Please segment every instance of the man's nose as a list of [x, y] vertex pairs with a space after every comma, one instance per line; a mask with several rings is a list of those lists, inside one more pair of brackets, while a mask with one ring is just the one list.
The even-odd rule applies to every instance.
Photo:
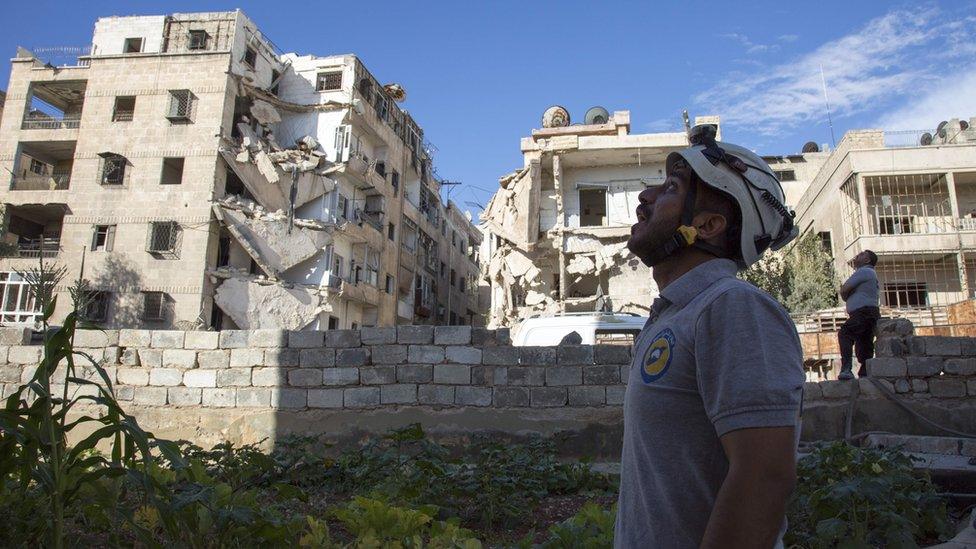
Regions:
[[653, 204], [656, 199], [661, 192], [662, 186], [656, 186], [652, 187], [649, 187], [645, 189], [639, 194], [638, 199], [641, 204]]

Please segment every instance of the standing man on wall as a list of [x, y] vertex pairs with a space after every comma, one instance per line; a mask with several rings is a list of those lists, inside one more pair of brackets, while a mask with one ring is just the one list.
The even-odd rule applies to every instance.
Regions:
[[877, 322], [880, 317], [879, 300], [879, 282], [874, 268], [878, 260], [877, 254], [870, 250], [865, 250], [858, 254], [852, 261], [855, 271], [840, 289], [841, 298], [846, 302], [846, 308], [849, 318], [840, 328], [838, 335], [842, 366], [838, 379], [845, 380], [853, 379], [852, 365], [853, 359], [852, 354], [856, 354], [860, 366], [858, 376], [866, 375], [866, 361], [874, 355], [874, 333]]
[[651, 270], [661, 292], [652, 307], [650, 318], [635, 343], [625, 399], [621, 481], [615, 536], [616, 548], [781, 548], [787, 503], [796, 483], [795, 460], [804, 377], [800, 342], [794, 325], [784, 308], [766, 293], [735, 277], [737, 271], [755, 262], [767, 248], [780, 248], [796, 236], [792, 215], [783, 205], [783, 190], [770, 168], [761, 158], [745, 148], [716, 142], [714, 125], [692, 128], [691, 147], [667, 156], [665, 184], [642, 191], [628, 246]]

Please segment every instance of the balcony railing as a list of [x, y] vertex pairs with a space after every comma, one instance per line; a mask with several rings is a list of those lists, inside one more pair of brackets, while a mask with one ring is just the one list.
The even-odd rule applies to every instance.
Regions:
[[77, 129], [80, 125], [80, 115], [72, 115], [59, 118], [44, 116], [28, 116], [23, 119], [22, 129]]
[[134, 111], [132, 110], [118, 110], [113, 113], [112, 121], [116, 122], [127, 121], [133, 121]]
[[68, 190], [70, 182], [70, 173], [56, 172], [49, 175], [33, 174], [25, 176], [14, 176], [11, 187], [12, 190]]
[[328, 275], [326, 283], [328, 288], [335, 290], [340, 290], [344, 279], [334, 274], [330, 273]]
[[976, 218], [962, 218], [957, 220], [958, 227], [960, 231], [976, 231]]
[[3, 250], [5, 257], [26, 258], [56, 258], [60, 250], [60, 237], [46, 237], [41, 238], [26, 240], [17, 243], [11, 250]]
[[383, 212], [377, 212], [359, 211], [358, 214], [360, 220], [367, 223], [372, 226], [377, 230], [382, 232], [383, 228]]

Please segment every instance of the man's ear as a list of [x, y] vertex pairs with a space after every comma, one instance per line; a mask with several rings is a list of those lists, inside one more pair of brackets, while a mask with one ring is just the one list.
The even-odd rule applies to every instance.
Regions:
[[721, 237], [725, 234], [728, 223], [725, 217], [721, 214], [707, 211], [703, 211], [695, 215], [693, 219], [693, 223], [697, 230], [698, 237], [705, 240], [710, 240]]

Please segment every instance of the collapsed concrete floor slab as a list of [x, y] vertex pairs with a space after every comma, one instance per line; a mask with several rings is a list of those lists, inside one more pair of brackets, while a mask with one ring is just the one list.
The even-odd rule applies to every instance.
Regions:
[[317, 320], [319, 313], [330, 309], [318, 291], [299, 287], [287, 287], [278, 283], [263, 283], [259, 281], [240, 278], [226, 278], [216, 289], [214, 299], [219, 308], [231, 318], [240, 329], [262, 329], [269, 328], [298, 330], [306, 327]]
[[267, 214], [260, 216], [242, 209], [233, 209], [223, 205], [215, 204], [213, 208], [216, 216], [260, 267], [272, 275], [278, 275], [319, 253], [327, 245], [332, 242], [329, 226], [323, 223], [321, 229], [312, 229], [296, 225], [289, 227], [289, 222], [283, 215]]

